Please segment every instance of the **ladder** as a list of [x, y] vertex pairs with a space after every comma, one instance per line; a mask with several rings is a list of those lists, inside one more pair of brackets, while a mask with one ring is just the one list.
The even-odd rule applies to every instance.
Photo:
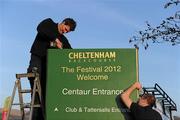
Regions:
[[[29, 108], [30, 110], [29, 120], [32, 120], [32, 116], [34, 107], [42, 107], [41, 105], [42, 101], [41, 92], [41, 87], [40, 83], [39, 74], [36, 72], [31, 72], [33, 73], [28, 73], [16, 74], [16, 79], [13, 91], [11, 98], [11, 101], [7, 115], [7, 120], [9, 120], [11, 109], [13, 105], [19, 105], [20, 107], [20, 112], [22, 120], [24, 119], [25, 115], [25, 108]], [[32, 89], [22, 89], [21, 85], [21, 81], [22, 79], [20, 78], [28, 78], [31, 77], [35, 78], [34, 81], [34, 85]], [[30, 103], [24, 103], [23, 98], [23, 94], [27, 94], [25, 93], [30, 93], [32, 94]], [[19, 101], [19, 103], [13, 103], [16, 92], [17, 88], [18, 89]], [[35, 104], [34, 101], [35, 101], [35, 97], [37, 97], [36, 93], [38, 94], [39, 98], [39, 102], [40, 102], [39, 104]]]

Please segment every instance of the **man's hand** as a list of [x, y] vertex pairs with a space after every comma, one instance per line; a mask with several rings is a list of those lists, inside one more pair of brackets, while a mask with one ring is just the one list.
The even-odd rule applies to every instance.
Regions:
[[134, 88], [138, 90], [142, 89], [142, 85], [138, 82], [135, 82], [133, 85], [133, 87], [136, 87]]
[[142, 88], [141, 84], [138, 82], [136, 82], [132, 85], [121, 94], [121, 98], [125, 105], [126, 105], [129, 109], [133, 101], [132, 100], [130, 97], [130, 96], [134, 90], [137, 90], [135, 89], [140, 90]]
[[61, 41], [57, 38], [56, 37], [55, 43], [56, 41], [56, 46], [60, 49], [64, 48], [63, 47], [63, 45]]

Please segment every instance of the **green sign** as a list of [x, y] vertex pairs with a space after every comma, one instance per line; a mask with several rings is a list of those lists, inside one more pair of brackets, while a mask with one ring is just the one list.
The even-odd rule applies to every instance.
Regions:
[[[125, 89], [136, 81], [138, 81], [138, 55], [136, 49], [48, 49], [48, 70], [47, 83], [46, 110], [46, 114], [47, 120], [122, 120], [123, 118], [121, 113], [116, 104], [116, 97]], [[132, 98], [135, 99], [137, 98], [137, 94], [133, 92]]]

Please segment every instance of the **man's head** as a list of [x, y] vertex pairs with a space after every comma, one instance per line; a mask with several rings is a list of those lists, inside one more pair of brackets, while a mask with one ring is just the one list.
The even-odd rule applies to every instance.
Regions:
[[58, 29], [61, 35], [62, 34], [67, 33], [71, 31], [74, 31], [76, 27], [76, 22], [71, 18], [66, 18], [59, 24], [58, 25]]
[[146, 93], [147, 94], [143, 94], [142, 97], [141, 95], [138, 101], [138, 104], [143, 107], [147, 106], [151, 106], [151, 107], [156, 104], [155, 103], [156, 100], [154, 96], [150, 94]]

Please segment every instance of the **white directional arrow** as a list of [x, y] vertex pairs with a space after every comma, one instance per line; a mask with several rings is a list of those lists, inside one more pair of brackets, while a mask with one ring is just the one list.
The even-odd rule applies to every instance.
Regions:
[[54, 112], [58, 112], [59, 111], [57, 107], [56, 109], [55, 107]]

